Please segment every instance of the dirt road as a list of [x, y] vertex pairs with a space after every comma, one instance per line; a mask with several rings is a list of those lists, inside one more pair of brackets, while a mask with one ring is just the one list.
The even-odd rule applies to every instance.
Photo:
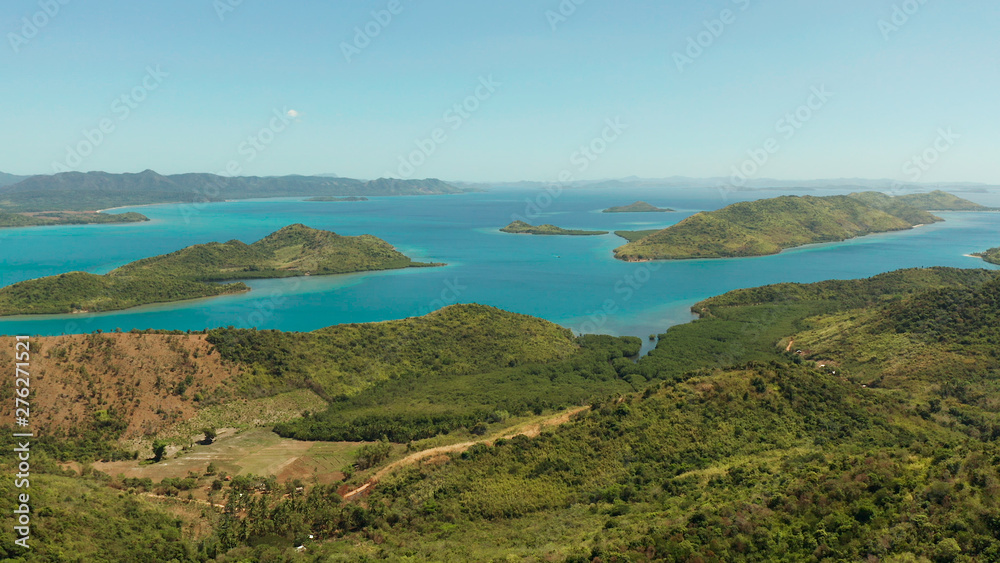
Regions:
[[436, 447], [416, 452], [389, 464], [380, 469], [362, 485], [342, 495], [345, 500], [350, 500], [373, 487], [384, 476], [390, 472], [401, 467], [414, 464], [424, 459], [446, 454], [462, 452], [477, 444], [484, 444], [491, 445], [498, 439], [508, 439], [521, 435], [531, 438], [538, 436], [543, 428], [557, 426], [568, 422], [573, 416], [590, 408], [585, 406], [572, 408], [551, 417], [535, 422], [531, 422], [512, 429], [498, 438], [494, 437]]

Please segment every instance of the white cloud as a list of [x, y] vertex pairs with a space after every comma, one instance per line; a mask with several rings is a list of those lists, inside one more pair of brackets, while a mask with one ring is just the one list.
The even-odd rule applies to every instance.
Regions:
[[294, 118], [298, 118], [301, 114], [297, 110], [291, 109], [286, 112], [287, 116], [294, 119]]

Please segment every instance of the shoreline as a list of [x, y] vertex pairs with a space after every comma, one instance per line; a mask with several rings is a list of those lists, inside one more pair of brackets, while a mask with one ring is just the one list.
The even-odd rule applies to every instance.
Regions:
[[90, 212], [83, 212], [86, 213], [102, 213], [119, 209], [133, 208], [154, 206], [161, 205], [170, 205], [181, 204], [185, 202], [163, 202], [161, 203], [140, 204], [136, 205], [126, 205], [104, 209], [102, 209]]

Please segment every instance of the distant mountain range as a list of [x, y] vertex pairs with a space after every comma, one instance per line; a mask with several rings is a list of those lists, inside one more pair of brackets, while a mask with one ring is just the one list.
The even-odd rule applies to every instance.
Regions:
[[258, 198], [326, 196], [388, 196], [456, 194], [469, 191], [435, 179], [410, 180], [382, 179], [368, 181], [320, 176], [242, 177], [227, 177], [210, 174], [194, 173], [165, 176], [150, 170], [135, 174], [113, 174], [101, 172], [71, 172], [22, 178], [19, 182], [0, 186], [0, 210], [12, 212], [61, 211], [80, 211], [159, 203], [193, 203]]
[[[406, 180], [394, 179], [361, 180], [340, 177], [332, 173], [310, 176], [295, 175], [267, 177], [230, 177], [200, 173], [165, 175], [148, 170], [140, 173], [116, 174], [101, 172], [70, 172], [53, 175], [19, 176], [0, 172], [0, 212], [90, 211], [115, 207], [161, 203], [189, 203], [275, 197], [344, 197], [454, 194], [500, 188], [544, 189], [557, 184], [553, 182], [520, 181], [516, 182], [446, 182], [435, 179]], [[760, 178], [747, 180], [744, 186], [734, 187], [728, 177], [698, 178], [679, 176], [659, 178], [642, 178], [631, 176], [626, 178], [576, 181], [558, 185], [568, 188], [692, 188], [715, 189], [736, 192], [771, 190], [806, 191], [833, 189], [849, 191], [890, 191], [897, 195], [901, 193], [917, 193], [940, 189], [961, 193], [980, 193], [1000, 187], [988, 184], [963, 182], [947, 183], [900, 183], [894, 180], [849, 178], [813, 180], [783, 180]]]
[[15, 184], [26, 179], [31, 176], [21, 176], [0, 172], [0, 187]]
[[[860, 191], [875, 190], [896, 190], [910, 192], [920, 192], [938, 189], [946, 189], [952, 192], [961, 192], [974, 193], [1000, 186], [989, 184], [964, 182], [924, 183], [901, 182], [889, 179], [842, 178], [811, 180], [783, 180], [767, 178], [748, 179], [743, 186], [733, 186], [730, 178], [724, 177], [699, 178], [680, 176], [673, 176], [661, 178], [642, 178], [634, 176], [623, 178], [595, 180], [582, 180], [559, 184], [567, 188], [630, 188], [653, 187], [719, 188], [730, 191], [785, 190], [803, 191], [825, 189], [844, 189]], [[470, 188], [496, 187], [501, 188], [543, 188], [557, 184], [556, 182], [523, 181], [486, 183], [458, 182], [452, 181], [454, 185]]]

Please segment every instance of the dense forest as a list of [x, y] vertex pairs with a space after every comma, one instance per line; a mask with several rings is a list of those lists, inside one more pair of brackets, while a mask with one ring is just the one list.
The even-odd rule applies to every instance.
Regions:
[[[655, 351], [638, 358], [639, 339], [578, 336], [545, 321], [477, 305], [449, 307], [426, 317], [368, 325], [346, 325], [309, 333], [223, 329], [207, 334], [219, 360], [240, 367], [243, 392], [269, 394], [295, 387], [314, 388], [328, 399], [328, 409], [278, 425], [279, 432], [306, 439], [365, 440], [345, 486], [276, 481], [273, 477], [242, 474], [226, 480], [211, 471], [158, 483], [91, 471], [71, 480], [41, 451], [38, 464], [38, 547], [27, 560], [119, 561], [126, 552], [136, 561], [676, 561], [681, 562], [774, 561], [986, 562], [1000, 560], [1000, 356], [1000, 272], [934, 268], [896, 271], [867, 279], [785, 284], [735, 291], [695, 305], [701, 319], [660, 334]], [[380, 473], [381, 468], [432, 435], [470, 430], [491, 437]], [[550, 412], [581, 403], [588, 408], [533, 436], [500, 434], [507, 416]], [[184, 499], [184, 493], [206, 489], [220, 508]], [[3, 532], [0, 549], [17, 557], [10, 530]], [[0, 504], [12, 510], [10, 489]]]
[[0, 315], [111, 311], [142, 305], [213, 296], [248, 291], [248, 287], [240, 282], [223, 285], [215, 283], [235, 280], [313, 275], [325, 275], [437, 265], [414, 262], [386, 242], [371, 235], [349, 237], [296, 224], [284, 228], [252, 244], [247, 244], [237, 240], [191, 246], [169, 254], [138, 260], [103, 275], [75, 272], [21, 282], [0, 289]]

